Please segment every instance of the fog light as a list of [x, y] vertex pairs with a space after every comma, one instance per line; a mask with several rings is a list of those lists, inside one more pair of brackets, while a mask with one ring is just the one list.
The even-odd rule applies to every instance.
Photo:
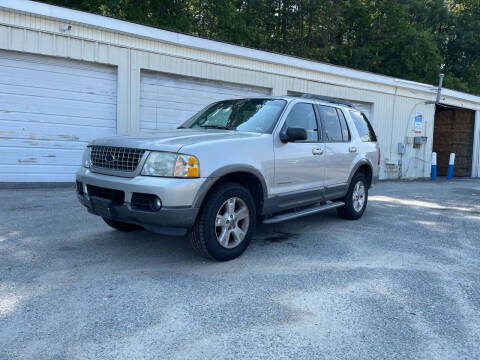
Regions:
[[154, 210], [159, 210], [161, 208], [162, 204], [161, 200], [157, 197], [155, 197], [153, 201], [153, 206]]

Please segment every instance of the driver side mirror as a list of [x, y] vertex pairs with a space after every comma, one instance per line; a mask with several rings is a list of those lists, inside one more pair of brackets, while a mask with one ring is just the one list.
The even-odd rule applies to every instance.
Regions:
[[288, 142], [302, 141], [307, 140], [307, 131], [303, 128], [288, 127], [286, 130], [281, 132], [280, 136], [280, 140], [285, 143]]

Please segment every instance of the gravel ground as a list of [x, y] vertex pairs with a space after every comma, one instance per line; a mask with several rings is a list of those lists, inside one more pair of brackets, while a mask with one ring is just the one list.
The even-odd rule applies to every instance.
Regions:
[[87, 214], [70, 189], [0, 190], [0, 359], [282, 359], [478, 359], [480, 352], [480, 180], [449, 181], [383, 182], [371, 191], [368, 208], [363, 218], [357, 221], [340, 220], [334, 211], [274, 225], [259, 225], [250, 247], [242, 257], [227, 263], [207, 261], [194, 255], [185, 238], [165, 237], [143, 231], [127, 234], [111, 230], [97, 217]]

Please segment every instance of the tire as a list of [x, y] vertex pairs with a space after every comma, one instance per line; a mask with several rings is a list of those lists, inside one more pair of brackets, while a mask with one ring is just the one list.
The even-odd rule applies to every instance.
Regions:
[[111, 227], [117, 230], [125, 232], [131, 232], [136, 231], [141, 229], [143, 228], [139, 225], [121, 222], [102, 217], [102, 218], [106, 224], [107, 224]]
[[[189, 233], [189, 239], [194, 250], [202, 256], [211, 259], [219, 261], [227, 261], [238, 257], [245, 251], [249, 244], [256, 224], [256, 207], [253, 197], [247, 189], [236, 183], [228, 182], [220, 185], [211, 192], [205, 200], [196, 222]], [[233, 218], [229, 218], [233, 213]]]
[[[337, 212], [339, 216], [345, 219], [351, 220], [355, 220], [360, 218], [363, 214], [366, 208], [368, 200], [368, 189], [366, 176], [361, 172], [357, 172], [353, 177], [350, 183], [348, 191], [346, 196], [341, 200], [345, 202], [345, 206], [337, 208]], [[355, 190], [356, 186], [360, 183], [364, 190], [363, 197], [364, 200], [361, 208], [358, 207], [359, 203], [355, 203], [354, 197], [356, 197]]]

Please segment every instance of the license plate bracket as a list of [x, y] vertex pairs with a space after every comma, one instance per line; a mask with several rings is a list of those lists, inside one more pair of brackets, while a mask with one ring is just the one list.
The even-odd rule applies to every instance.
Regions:
[[112, 200], [98, 197], [94, 196], [91, 196], [90, 199], [91, 206], [94, 213], [100, 216], [112, 219], [114, 218], [114, 213], [112, 207]]

